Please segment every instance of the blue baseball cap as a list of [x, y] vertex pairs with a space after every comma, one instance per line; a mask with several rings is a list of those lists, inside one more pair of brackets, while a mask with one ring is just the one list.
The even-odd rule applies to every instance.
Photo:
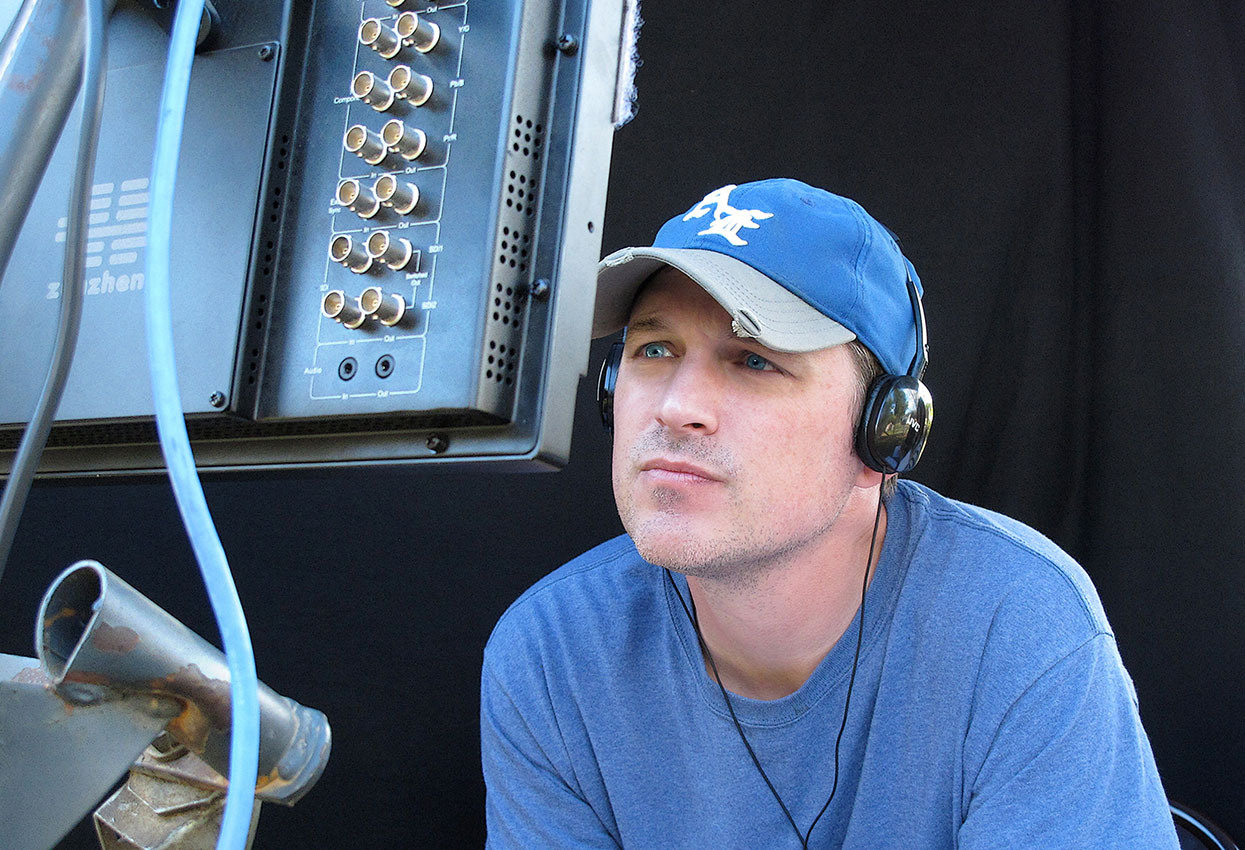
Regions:
[[913, 305], [905, 282], [910, 277], [920, 293], [920, 280], [891, 234], [856, 202], [792, 179], [773, 179], [719, 188], [662, 227], [650, 247], [621, 249], [599, 262], [593, 337], [607, 336], [625, 327], [640, 286], [664, 266], [672, 266], [690, 277], [714, 297], [731, 316], [734, 332], [778, 351], [801, 352], [825, 349], [858, 338], [892, 375], [907, 373], [917, 346]]

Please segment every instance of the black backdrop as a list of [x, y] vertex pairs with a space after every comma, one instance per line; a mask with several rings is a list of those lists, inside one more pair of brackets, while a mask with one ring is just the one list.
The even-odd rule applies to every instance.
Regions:
[[[881, 3], [860, 1], [650, 3], [644, 7], [638, 117], [616, 136], [604, 248], [644, 243], [666, 217], [724, 183], [788, 174], [854, 197], [900, 234], [925, 283], [937, 425], [917, 478], [943, 492], [1015, 515], [1050, 535], [1081, 560], [1097, 583], [1137, 690], [1168, 794], [1210, 814], [1240, 839], [1245, 837], [1245, 728], [1241, 683], [1245, 649], [1245, 507], [1241, 445], [1245, 434], [1245, 165], [1242, 155], [1245, 14], [1240, 4], [1141, 0], [1128, 4]], [[277, 690], [328, 713], [336, 739], [321, 784], [295, 809], [264, 808], [257, 846], [480, 846], [484, 835], [476, 717], [478, 658], [493, 621], [520, 591], [559, 562], [619, 530], [609, 494], [607, 448], [584, 381], [571, 466], [554, 475], [492, 476], [461, 472], [363, 473], [210, 482], [206, 488], [247, 610], [261, 678]], [[0, 595], [0, 650], [28, 655], [37, 596], [59, 570], [82, 556], [99, 559], [204, 635], [216, 634], [166, 482], [43, 485], [33, 491]], [[80, 828], [62, 846], [92, 848], [94, 839]]]

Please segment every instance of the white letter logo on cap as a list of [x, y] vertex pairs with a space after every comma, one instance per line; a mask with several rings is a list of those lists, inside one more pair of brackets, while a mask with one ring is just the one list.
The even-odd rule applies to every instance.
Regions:
[[738, 235], [741, 228], [758, 229], [757, 221], [770, 218], [773, 214], [757, 210], [740, 210], [729, 205], [729, 198], [731, 191], [737, 188], [736, 184], [730, 184], [708, 194], [690, 211], [683, 217], [684, 221], [702, 217], [713, 208], [713, 219], [705, 230], [700, 231], [697, 235], [719, 235], [735, 246], [742, 246], [749, 243]]

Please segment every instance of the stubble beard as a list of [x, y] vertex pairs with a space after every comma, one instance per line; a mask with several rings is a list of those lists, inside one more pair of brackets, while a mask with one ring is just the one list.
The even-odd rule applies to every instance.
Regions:
[[[833, 528], [847, 505], [850, 490], [826, 495], [834, 497], [831, 503], [825, 503], [820, 521], [795, 533], [787, 532], [762, 516], [749, 523], [746, 519], [757, 511], [746, 505], [735, 484], [741, 469], [728, 454], [701, 440], [672, 438], [659, 431], [650, 431], [638, 438], [631, 450], [625, 478], [620, 482], [615, 476], [615, 497], [621, 521], [643, 558], [650, 563], [733, 590], [755, 590], [767, 574], [789, 563], [791, 559]], [[685, 495], [672, 488], [658, 488], [651, 493], [658, 510], [643, 518], [632, 487], [641, 457], [658, 452], [704, 464], [723, 473], [727, 480], [729, 506], [718, 513], [741, 521], [709, 537], [697, 526], [697, 516], [684, 510]]]

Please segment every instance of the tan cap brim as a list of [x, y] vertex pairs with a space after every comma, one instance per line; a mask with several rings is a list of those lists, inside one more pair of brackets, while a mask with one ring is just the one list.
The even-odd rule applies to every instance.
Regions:
[[854, 333], [809, 305], [775, 281], [735, 258], [714, 251], [699, 249], [627, 248], [608, 255], [598, 265], [597, 293], [592, 336], [598, 338], [617, 332], [627, 323], [636, 294], [643, 283], [664, 266], [675, 267], [704, 288], [731, 315], [735, 332], [741, 336], [754, 338], [772, 350], [788, 352], [806, 352], [828, 348], [856, 339]]

